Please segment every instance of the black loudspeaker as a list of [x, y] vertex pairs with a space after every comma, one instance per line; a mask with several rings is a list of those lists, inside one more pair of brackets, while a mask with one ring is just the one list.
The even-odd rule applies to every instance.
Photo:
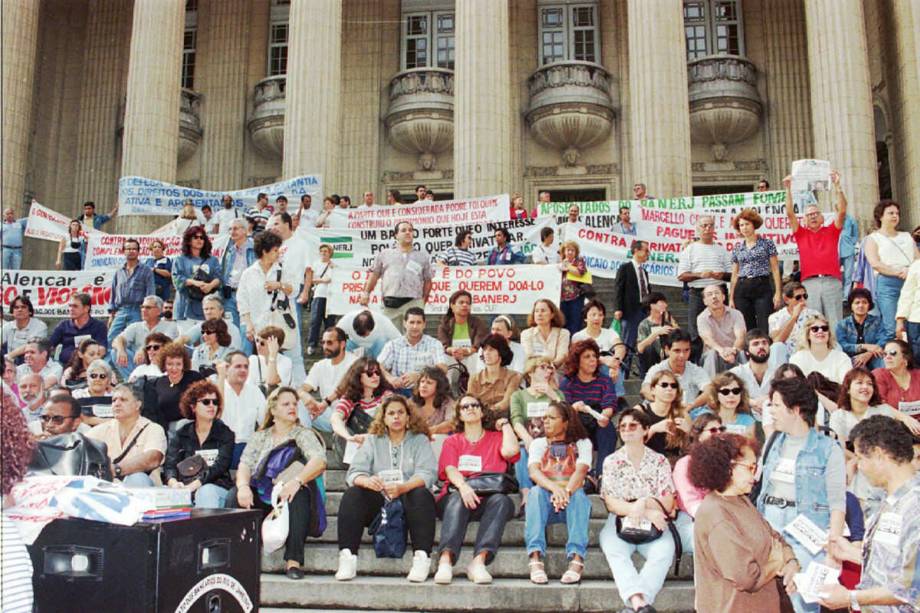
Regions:
[[29, 550], [32, 561], [35, 604], [37, 612], [100, 613], [106, 612], [231, 613], [258, 611], [260, 594], [260, 542], [261, 512], [240, 510], [193, 510], [191, 518], [123, 526], [79, 519], [56, 520], [47, 526]]

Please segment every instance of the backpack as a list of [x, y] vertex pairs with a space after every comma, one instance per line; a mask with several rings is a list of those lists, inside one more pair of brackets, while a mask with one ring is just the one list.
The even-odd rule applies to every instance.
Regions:
[[55, 436], [45, 440], [38, 441], [27, 470], [31, 474], [61, 476], [91, 476], [108, 481], [113, 481], [106, 444], [87, 437], [82, 434], [74, 432]]
[[397, 499], [388, 502], [381, 508], [380, 512], [374, 520], [368, 530], [373, 537], [374, 548], [377, 558], [402, 558], [406, 549], [408, 526], [406, 522], [405, 511], [401, 500]]

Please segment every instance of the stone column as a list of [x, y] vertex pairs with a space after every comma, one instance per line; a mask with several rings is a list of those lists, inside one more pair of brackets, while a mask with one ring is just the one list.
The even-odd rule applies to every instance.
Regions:
[[688, 82], [682, 4], [679, 0], [628, 0], [628, 14], [630, 126], [633, 176], [624, 178], [629, 182], [642, 182], [647, 184], [649, 193], [656, 197], [691, 196], [691, 155], [689, 117]]
[[801, 0], [773, 0], [768, 10], [764, 10], [764, 36], [767, 66], [765, 72], [767, 82], [766, 113], [767, 134], [769, 139], [771, 183], [774, 189], [781, 189], [781, 179], [789, 173], [792, 161], [812, 156], [813, 138], [811, 117], [808, 99], [801, 93], [808, 90], [807, 42], [804, 10]]
[[870, 221], [873, 208], [878, 199], [878, 186], [871, 85], [868, 62], [866, 33], [862, 0], [810, 0], [805, 3], [808, 44], [811, 104], [816, 158], [829, 160], [832, 166], [840, 171], [852, 214], [863, 222]]
[[902, 228], [913, 228], [920, 223], [920, 126], [920, 109], [917, 102], [920, 98], [920, 0], [906, 0], [891, 3], [892, 23], [895, 35], [896, 65], [894, 72], [898, 75], [894, 84], [897, 89], [896, 95], [891, 95], [893, 116], [899, 119], [892, 128], [895, 136], [893, 153], [899, 159], [895, 174], [892, 178], [896, 186], [896, 195], [902, 205]]
[[3, 102], [2, 157], [2, 208], [13, 207], [18, 217], [24, 213], [23, 203], [28, 162], [29, 138], [31, 128], [33, 89], [39, 17], [39, 0], [4, 0], [2, 10], [2, 80]]
[[284, 138], [283, 176], [288, 178], [303, 174], [322, 174], [324, 191], [331, 193], [336, 187], [340, 141], [341, 89], [342, 0], [312, 0], [292, 2], [290, 7]]
[[195, 90], [202, 93], [201, 114], [205, 121], [201, 157], [201, 184], [204, 189], [229, 190], [243, 187], [243, 156], [247, 97], [251, 92], [247, 89], [246, 76], [249, 37], [248, 25], [251, 1], [247, 0], [200, 0], [198, 12], [198, 64], [199, 68]]
[[[122, 176], [135, 175], [170, 182], [175, 181], [178, 152], [181, 59], [183, 38], [185, 0], [135, 0], [132, 26], [125, 114], [122, 165]], [[169, 219], [161, 216], [129, 216], [119, 218], [119, 231], [126, 233], [139, 233], [151, 230]]]
[[505, 193], [512, 188], [511, 168], [512, 162], [510, 51], [509, 46], [509, 0], [457, 0], [455, 5], [456, 23], [454, 163], [454, 197], [471, 197]]

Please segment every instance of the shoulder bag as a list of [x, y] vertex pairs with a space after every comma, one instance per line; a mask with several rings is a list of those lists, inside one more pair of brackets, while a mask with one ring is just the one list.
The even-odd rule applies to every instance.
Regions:
[[[293, 349], [296, 345], [298, 341], [297, 336], [297, 327], [296, 322], [291, 312], [291, 306], [289, 297], [279, 290], [275, 290], [272, 295], [272, 301], [268, 321], [268, 325], [278, 327], [285, 332], [285, 337], [281, 348], [284, 352]], [[276, 281], [280, 283], [282, 272], [279, 264]]]

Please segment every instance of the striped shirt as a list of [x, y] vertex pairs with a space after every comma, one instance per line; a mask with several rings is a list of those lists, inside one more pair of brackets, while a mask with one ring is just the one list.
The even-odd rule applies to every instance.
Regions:
[[0, 599], [0, 609], [5, 613], [31, 613], [33, 606], [32, 565], [31, 560], [17, 527], [13, 521], [4, 513], [0, 530], [0, 548], [2, 564], [2, 587]]
[[476, 264], [478, 259], [476, 255], [469, 250], [452, 246], [446, 250], [444, 254], [437, 257], [438, 262], [451, 266], [472, 266]]
[[571, 404], [581, 401], [598, 411], [608, 408], [617, 409], [617, 399], [610, 377], [598, 376], [588, 382], [581, 381], [577, 375], [571, 378], [565, 376], [560, 385], [560, 389], [563, 393], [567, 402]]
[[[689, 272], [697, 274], [708, 271], [722, 272], [727, 273], [731, 271], [732, 264], [730, 255], [725, 248], [717, 244], [705, 244], [697, 242], [689, 244], [679, 255], [678, 275]], [[708, 278], [694, 280], [689, 282], [690, 288], [702, 288], [723, 283], [723, 280]]]

